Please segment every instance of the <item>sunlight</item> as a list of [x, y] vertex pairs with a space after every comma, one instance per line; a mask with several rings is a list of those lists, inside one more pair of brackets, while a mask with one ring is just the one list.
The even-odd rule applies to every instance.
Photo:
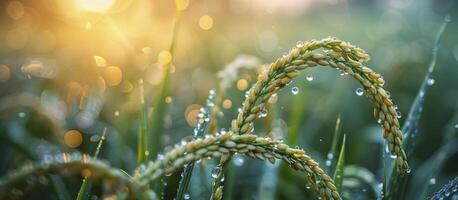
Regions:
[[79, 0], [79, 4], [80, 4], [82, 9], [89, 12], [93, 12], [102, 13], [106, 12], [114, 5], [115, 1], [116, 0]]

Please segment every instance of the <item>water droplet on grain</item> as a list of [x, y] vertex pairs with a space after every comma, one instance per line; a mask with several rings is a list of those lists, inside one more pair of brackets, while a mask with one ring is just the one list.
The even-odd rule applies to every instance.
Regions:
[[220, 168], [219, 167], [215, 167], [212, 171], [211, 175], [213, 178], [217, 178], [220, 171]]
[[293, 95], [297, 95], [299, 92], [299, 88], [297, 87], [293, 87], [291, 91], [292, 91]]
[[431, 84], [432, 86], [435, 82], [434, 78], [430, 77], [427, 79], [427, 85], [431, 86]]
[[431, 178], [429, 181], [429, 184], [433, 185], [436, 184], [436, 179], [435, 178]]
[[309, 74], [306, 76], [306, 80], [309, 81], [309, 82], [314, 80], [314, 79], [313, 75]]
[[233, 158], [235, 159], [232, 159], [234, 165], [239, 167], [243, 165], [244, 163], [244, 159], [241, 155], [237, 155]]
[[399, 111], [397, 111], [397, 118], [401, 118], [402, 116], [401, 112]]
[[268, 113], [267, 109], [265, 108], [263, 108], [260, 113], [260, 117], [266, 117]]
[[357, 88], [355, 92], [358, 96], [362, 96], [364, 94], [364, 90], [361, 88]]
[[303, 42], [302, 41], [298, 41], [296, 44], [296, 48], [297, 47], [299, 48], [303, 46]]

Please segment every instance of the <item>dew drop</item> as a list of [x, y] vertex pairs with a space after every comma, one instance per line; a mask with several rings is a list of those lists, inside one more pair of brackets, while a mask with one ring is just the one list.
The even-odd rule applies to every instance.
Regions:
[[184, 193], [184, 199], [187, 199], [185, 200], [190, 199], [190, 195], [186, 193], [185, 195]]
[[454, 124], [456, 125], [453, 127], [458, 129], [458, 124]]
[[327, 156], [328, 159], [333, 159], [333, 153], [328, 153]]
[[430, 77], [427, 79], [427, 85], [431, 86], [434, 85], [435, 81], [434, 78]]
[[265, 108], [263, 108], [260, 113], [260, 117], [266, 117], [268, 113], [267, 109]]
[[436, 179], [435, 178], [431, 178], [429, 181], [429, 184], [433, 185], [436, 184]]
[[243, 165], [244, 163], [244, 159], [241, 155], [238, 155], [234, 156], [234, 159], [232, 159], [234, 165], [239, 167]]
[[314, 79], [313, 75], [309, 74], [306, 76], [306, 80], [309, 81], [309, 82], [314, 80]]
[[297, 95], [299, 92], [299, 88], [297, 87], [293, 87], [291, 91], [292, 91], [293, 95]]
[[325, 165], [327, 166], [331, 166], [331, 160], [326, 160]]
[[362, 96], [364, 92], [362, 88], [357, 88], [355, 92], [358, 96]]
[[402, 116], [401, 112], [399, 111], [397, 111], [397, 118], [401, 118]]
[[217, 178], [220, 171], [220, 168], [219, 167], [215, 167], [212, 171], [211, 175], [213, 178]]
[[26, 116], [25, 112], [19, 112], [18, 115], [18, 117], [23, 118]]
[[304, 43], [302, 41], [298, 41], [296, 44], [296, 47], [300, 48], [301, 47], [302, 47]]

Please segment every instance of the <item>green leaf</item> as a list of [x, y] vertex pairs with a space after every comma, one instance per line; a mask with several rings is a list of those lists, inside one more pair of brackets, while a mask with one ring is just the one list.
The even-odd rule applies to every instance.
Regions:
[[[214, 104], [215, 96], [215, 91], [211, 90], [209, 93], [207, 100], [207, 104], [205, 108], [200, 110], [197, 116], [196, 123], [196, 127], [194, 130], [194, 137], [192, 138], [196, 139], [204, 137], [204, 136], [208, 122], [209, 117], [210, 119], [211, 108]], [[175, 199], [179, 200], [184, 199], [185, 194], [188, 188], [189, 184], [191, 178], [195, 163], [191, 161], [185, 168], [182, 173], [182, 178], [180, 181], [178, 188], [177, 194]]]
[[144, 139], [151, 142], [151, 144], [147, 144], [145, 151], [147, 151], [153, 160], [157, 155], [161, 149], [161, 145], [163, 130], [164, 118], [168, 107], [164, 99], [169, 95], [169, 90], [170, 84], [169, 82], [174, 54], [177, 35], [179, 27], [179, 23], [181, 15], [181, 10], [176, 10], [175, 15], [173, 26], [171, 43], [170, 44], [168, 51], [172, 57], [172, 61], [163, 65], [163, 72], [159, 86], [158, 86], [154, 101], [153, 102], [153, 112], [151, 117], [149, 135]]
[[[90, 181], [86, 178], [88, 177], [84, 177], [82, 184], [76, 198], [78, 200], [84, 200], [88, 199], [90, 190], [91, 190], [92, 185]], [[107, 130], [107, 128], [104, 128], [102, 135], [99, 141], [93, 158], [96, 159], [98, 156], [103, 143], [104, 142]]]
[[148, 133], [147, 124], [148, 114], [147, 107], [145, 103], [144, 93], [144, 89], [143, 80], [139, 80], [139, 98], [140, 102], [139, 123], [139, 132], [137, 148], [137, 166], [142, 164], [143, 163], [147, 160], [145, 153], [146, 152], [148, 148], [147, 137], [147, 131]]
[[337, 155], [337, 146], [339, 139], [340, 141], [341, 127], [342, 125], [341, 121], [341, 115], [339, 114], [336, 120], [336, 125], [335, 127], [333, 139], [331, 149], [328, 154], [327, 157], [326, 163], [328, 174], [332, 174], [334, 172], [330, 171], [332, 170], [332, 166], [334, 166], [334, 155]]
[[334, 182], [338, 192], [340, 193], [342, 191], [343, 175], [344, 166], [345, 158], [345, 151], [346, 135], [344, 134], [343, 136], [342, 143], [340, 151], [339, 156], [335, 170], [333, 177]]
[[[415, 141], [417, 137], [418, 130], [418, 126], [421, 116], [423, 108], [425, 94], [429, 88], [429, 84], [428, 83], [434, 70], [436, 63], [438, 50], [440, 46], [440, 41], [443, 34], [447, 25], [450, 20], [448, 16], [447, 16], [438, 31], [435, 39], [434, 46], [432, 52], [432, 57], [429, 65], [427, 74], [424, 78], [423, 82], [411, 107], [407, 118], [402, 128], [403, 135], [404, 139], [403, 146], [408, 159], [409, 158], [414, 148]], [[405, 190], [408, 178], [411, 174], [407, 174], [401, 177], [395, 175], [395, 170], [393, 158], [385, 160], [386, 164], [385, 172], [387, 175], [386, 181], [389, 181], [385, 197], [388, 199], [398, 198], [402, 198], [405, 194]], [[388, 184], [385, 181], [384, 185]], [[390, 156], [385, 156], [386, 158]]]

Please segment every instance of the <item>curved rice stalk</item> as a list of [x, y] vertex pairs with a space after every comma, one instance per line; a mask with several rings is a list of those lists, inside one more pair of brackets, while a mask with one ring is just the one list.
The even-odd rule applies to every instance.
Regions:
[[214, 134], [219, 129], [218, 124], [218, 117], [221, 110], [221, 105], [223, 101], [227, 89], [229, 89], [237, 80], [239, 71], [243, 69], [254, 70], [258, 71], [262, 66], [260, 60], [256, 57], [249, 55], [239, 55], [235, 60], [230, 63], [226, 65], [224, 69], [218, 72], [218, 76], [221, 80], [218, 87], [217, 91], [217, 95], [214, 104], [211, 111], [209, 125], [208, 124], [207, 134]]
[[[269, 161], [273, 163], [278, 159], [280, 159], [287, 163], [294, 169], [305, 172], [308, 176], [306, 182], [314, 187], [320, 196], [326, 199], [341, 199], [339, 194], [336, 190], [333, 180], [319, 167], [317, 163], [308, 156], [302, 149], [292, 148], [280, 141], [256, 136], [251, 134], [237, 135], [232, 132], [228, 132], [215, 137], [211, 136], [202, 139], [198, 139], [177, 147], [170, 151], [162, 157], [147, 166], [146, 170], [134, 177], [134, 182], [142, 186], [144, 186], [155, 180], [159, 179], [162, 175], [172, 173], [187, 163], [208, 157], [218, 157], [227, 156], [233, 153], [240, 153], [251, 157]], [[214, 199], [221, 199], [222, 191], [211, 197]]]
[[25, 165], [19, 170], [0, 179], [0, 199], [10, 198], [14, 197], [15, 194], [11, 188], [21, 189], [27, 184], [31, 184], [29, 180], [35, 180], [35, 182], [46, 182], [44, 181], [39, 181], [46, 175], [57, 173], [66, 174], [85, 174], [88, 176], [88, 180], [95, 181], [99, 180], [121, 190], [125, 187], [129, 188], [126, 194], [131, 197], [139, 197], [146, 195], [136, 183], [131, 181], [130, 177], [120, 170], [111, 167], [107, 164], [101, 161], [95, 159], [91, 159], [89, 155], [71, 154], [63, 154], [52, 156], [55, 160], [52, 160], [33, 165]]
[[[399, 128], [398, 115], [392, 101], [386, 91], [382, 88], [384, 81], [379, 74], [373, 72], [370, 68], [366, 67], [363, 63], [369, 60], [369, 56], [361, 49], [351, 45], [349, 43], [333, 38], [328, 38], [317, 41], [313, 40], [298, 46], [271, 64], [269, 68], [258, 76], [258, 80], [252, 88], [248, 91], [248, 95], [243, 104], [243, 106], [236, 119], [232, 121], [232, 131], [236, 134], [244, 134], [251, 133], [254, 129], [254, 122], [259, 116], [269, 98], [290, 83], [292, 79], [299, 75], [301, 70], [319, 65], [332, 67], [342, 71], [350, 75], [358, 81], [364, 87], [366, 95], [374, 106], [374, 115], [382, 126], [384, 131], [383, 136], [389, 143], [389, 149], [392, 154], [397, 156], [396, 163], [397, 172], [402, 175], [408, 171], [407, 157], [402, 147], [402, 133]], [[223, 167], [218, 178], [214, 180], [214, 185], [220, 185], [223, 175], [225, 163], [229, 159], [225, 159], [219, 162]], [[317, 53], [318, 49], [322, 50], [325, 54]], [[218, 192], [214, 189], [213, 193]], [[223, 186], [217, 186], [218, 189]]]

